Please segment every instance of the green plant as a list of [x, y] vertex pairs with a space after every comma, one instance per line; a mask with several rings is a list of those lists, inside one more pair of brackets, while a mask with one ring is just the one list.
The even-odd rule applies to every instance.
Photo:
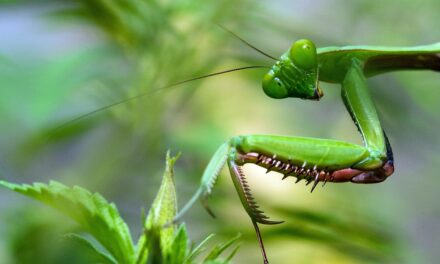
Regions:
[[[173, 167], [178, 157], [171, 157], [168, 151], [166, 159], [166, 167], [158, 193], [147, 216], [143, 219], [144, 227], [137, 244], [134, 244], [127, 224], [121, 217], [115, 204], [108, 202], [100, 193], [93, 193], [81, 187], [68, 187], [58, 182], [52, 181], [48, 184], [36, 183], [31, 185], [23, 184], [16, 184], [0, 180], [0, 186], [4, 187], [40, 201], [58, 210], [76, 222], [83, 231], [91, 235], [93, 239], [77, 233], [66, 234], [66, 237], [79, 243], [86, 249], [92, 252], [94, 257], [93, 262], [102, 263], [125, 263], [129, 264], [152, 263], [180, 264], [185, 263], [195, 263], [197, 257], [205, 251], [204, 245], [213, 237], [212, 233], [196, 246], [189, 246], [188, 234], [184, 223], [177, 225], [167, 225], [175, 216], [177, 212], [177, 199], [175, 189]], [[239, 244], [236, 243], [240, 236], [236, 236], [227, 242], [215, 245], [203, 258], [202, 263], [228, 263], [239, 249]], [[235, 245], [230, 254], [223, 259], [219, 256], [233, 245]]]

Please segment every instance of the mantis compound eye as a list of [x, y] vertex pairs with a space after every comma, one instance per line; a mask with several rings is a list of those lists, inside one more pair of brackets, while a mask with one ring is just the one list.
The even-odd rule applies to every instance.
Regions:
[[295, 42], [291, 47], [289, 52], [289, 56], [292, 61], [296, 66], [305, 70], [311, 70], [317, 68], [317, 53], [316, 48], [313, 42], [306, 39], [302, 39]]
[[272, 98], [279, 99], [285, 98], [289, 96], [288, 91], [283, 82], [277, 77], [275, 77], [273, 71], [271, 70], [264, 76], [262, 85], [264, 90], [265, 94]]

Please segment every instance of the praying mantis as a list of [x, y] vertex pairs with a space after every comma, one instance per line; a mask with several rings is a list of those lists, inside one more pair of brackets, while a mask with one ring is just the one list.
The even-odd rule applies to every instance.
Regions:
[[206, 209], [212, 214], [207, 205], [207, 200], [221, 170], [227, 163], [231, 177], [242, 204], [253, 224], [259, 243], [264, 263], [268, 261], [258, 224], [275, 225], [283, 222], [270, 220], [259, 208], [252, 194], [242, 169], [243, 165], [249, 163], [283, 174], [283, 179], [289, 176], [297, 177], [297, 182], [303, 179], [309, 184], [313, 181], [312, 192], [319, 182], [379, 183], [394, 173], [394, 163], [392, 150], [385, 132], [382, 127], [366, 82], [367, 77], [398, 70], [429, 70], [440, 71], [440, 42], [432, 45], [409, 47], [359, 46], [317, 48], [311, 40], [303, 39], [297, 40], [278, 60], [241, 40], [253, 48], [276, 61], [263, 78], [262, 87], [265, 94], [273, 99], [298, 98], [317, 101], [324, 95], [319, 85], [320, 81], [341, 84], [341, 97], [345, 106], [363, 139], [363, 146], [347, 142], [327, 139], [266, 135], [243, 135], [233, 137], [220, 146], [212, 157], [203, 174], [198, 190], [176, 217], [175, 221], [179, 220], [182, 216], [197, 200], [201, 200]]
[[[297, 98], [309, 100], [320, 100], [324, 94], [318, 82], [341, 83], [341, 97], [345, 106], [362, 137], [364, 146], [337, 140], [302, 137], [266, 135], [244, 135], [236, 136], [228, 140], [219, 147], [212, 157], [203, 173], [198, 190], [178, 214], [172, 222], [178, 222], [196, 201], [200, 200], [209, 213], [213, 215], [207, 205], [207, 201], [222, 168], [227, 164], [233, 182], [243, 207], [252, 221], [259, 242], [264, 264], [268, 262], [258, 224], [275, 225], [283, 222], [270, 220], [259, 208], [252, 194], [241, 166], [249, 163], [283, 174], [283, 179], [289, 176], [297, 177], [297, 182], [304, 179], [309, 184], [313, 182], [312, 192], [319, 182], [379, 183], [383, 181], [394, 172], [394, 161], [391, 146], [381, 124], [366, 82], [367, 77], [398, 70], [427, 70], [440, 71], [440, 42], [430, 45], [410, 47], [360, 46], [331, 47], [317, 48], [311, 40], [303, 39], [295, 41], [287, 51], [278, 58], [269, 55], [253, 46], [233, 33], [226, 29], [247, 45], [275, 61], [263, 78], [262, 83], [263, 93], [274, 99]], [[160, 88], [167, 88], [196, 80], [243, 69], [267, 68], [266, 66], [248, 66], [201, 76]], [[143, 93], [103, 107], [68, 122], [64, 126], [103, 110], [152, 93]]]

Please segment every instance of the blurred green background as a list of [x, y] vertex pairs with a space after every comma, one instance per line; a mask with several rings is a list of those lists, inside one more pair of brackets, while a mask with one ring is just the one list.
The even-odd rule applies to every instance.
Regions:
[[[0, 1], [0, 177], [18, 183], [54, 179], [69, 185], [80, 185], [102, 194], [117, 205], [137, 237], [141, 231], [140, 208], [150, 205], [160, 183], [166, 149], [184, 153], [176, 165], [176, 178], [180, 204], [184, 204], [195, 190], [204, 167], [218, 146], [230, 137], [240, 134], [280, 134], [338, 139], [361, 143], [360, 137], [340, 99], [338, 85], [321, 84], [326, 96], [318, 103], [292, 99], [272, 100], [263, 95], [260, 84], [264, 70], [243, 71], [190, 83], [115, 107], [59, 129], [54, 129], [77, 116], [126, 97], [156, 89], [170, 83], [220, 70], [249, 65], [269, 65], [271, 61], [245, 46], [215, 25], [220, 23], [270, 54], [280, 56], [296, 38], [311, 38], [319, 46], [342, 45], [418, 45], [440, 41], [440, 1], [399, 1], [394, 4], [377, 0], [286, 1], [120, 0]], [[394, 150], [396, 170], [393, 176], [383, 183], [375, 185], [329, 184], [310, 193], [303, 183], [295, 185], [292, 178], [282, 181], [278, 173], [266, 174], [255, 166], [246, 166], [254, 194], [269, 216], [286, 221], [283, 225], [261, 227], [270, 263], [436, 263], [440, 256], [440, 217], [438, 164], [440, 151], [439, 136], [440, 73], [419, 71], [392, 73], [371, 78], [369, 82], [380, 115]], [[84, 263], [86, 258], [80, 250], [60, 239], [62, 233], [76, 227], [70, 221], [42, 205], [5, 190], [0, 190], [0, 263]], [[260, 254], [251, 223], [241, 206], [228, 175], [224, 170], [210, 203], [219, 218], [213, 219], [197, 204], [185, 218], [192, 238], [198, 241], [212, 231], [228, 238], [239, 232], [244, 234], [243, 243], [234, 263], [260, 263]]]

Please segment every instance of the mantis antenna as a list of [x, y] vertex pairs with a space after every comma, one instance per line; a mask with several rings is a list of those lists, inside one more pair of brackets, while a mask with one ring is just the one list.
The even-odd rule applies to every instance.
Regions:
[[269, 68], [268, 66], [261, 66], [258, 65], [254, 66], [248, 66], [230, 69], [208, 74], [181, 81], [156, 89], [152, 91], [141, 93], [137, 95], [123, 99], [96, 109], [92, 111], [85, 114], [79, 116], [55, 128], [54, 128], [53, 132], [57, 131], [76, 122], [100, 112], [104, 111], [108, 109], [127, 102], [139, 99], [144, 97], [164, 90], [168, 88], [173, 88], [180, 85], [194, 81], [211, 77], [228, 73], [233, 72], [250, 69], [254, 69]]
[[263, 55], [271, 59], [277, 61], [275, 60], [279, 60], [273, 56], [270, 55], [258, 48], [248, 42], [239, 36], [235, 33], [230, 30], [219, 24], [216, 25], [219, 26], [219, 27], [232, 35], [246, 45], [251, 48]]
[[[225, 70], [196, 77], [178, 82], [162, 87], [152, 91], [141, 93], [137, 95], [130, 97], [124, 99], [104, 106], [70, 120], [55, 128], [51, 131], [54, 132], [90, 116], [121, 104], [131, 101], [136, 100], [163, 90], [169, 88], [175, 87], [180, 85], [194, 81], [211, 77], [228, 73], [243, 70], [250, 69], [271, 68], [268, 66], [262, 66], [259, 65], [255, 66], [247, 66]], [[273, 60], [277, 60], [276, 58], [259, 49], [230, 30], [219, 24], [215, 24], [236, 38], [249, 47], [253, 49], [263, 55]]]

